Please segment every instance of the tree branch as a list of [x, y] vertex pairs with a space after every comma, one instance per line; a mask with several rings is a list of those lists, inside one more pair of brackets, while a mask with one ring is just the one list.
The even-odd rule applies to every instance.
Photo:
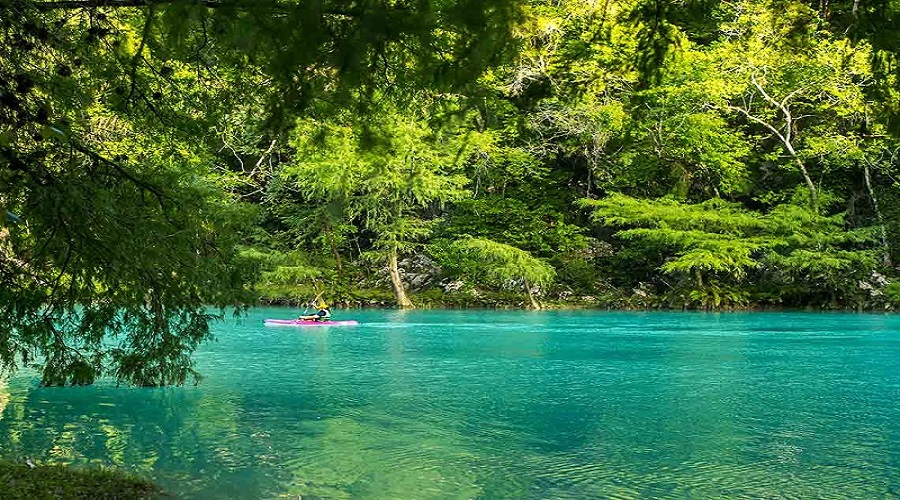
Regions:
[[891, 266], [891, 255], [890, 248], [883, 216], [880, 210], [877, 198], [871, 182], [870, 168], [877, 168], [869, 159], [867, 155], [863, 151], [862, 156], [865, 162], [863, 170], [865, 184], [880, 227], [880, 234], [882, 246], [884, 251], [882, 257], [883, 263], [887, 266]]
[[750, 114], [746, 109], [736, 106], [726, 105], [727, 108], [739, 112], [749, 119], [764, 126], [765, 127], [778, 137], [782, 144], [788, 143], [786, 139], [779, 130], [769, 123], [762, 119]]
[[783, 106], [766, 92], [758, 81], [756, 79], [754, 72], [751, 76], [751, 82], [765, 99], [779, 109], [783, 110]]
[[206, 6], [212, 8], [223, 6], [221, 2], [213, 0], [61, 0], [59, 1], [42, 1], [32, 2], [32, 6], [39, 11], [44, 11], [89, 8], [114, 8], [141, 7], [166, 4], [181, 3], [187, 3]]
[[802, 87], [796, 89], [783, 98], [781, 103], [768, 94], [756, 78], [756, 71], [750, 74], [751, 83], [767, 102], [780, 110], [784, 117], [784, 132], [780, 131], [772, 124], [758, 117], [751, 115], [747, 109], [735, 106], [725, 105], [730, 109], [738, 111], [749, 119], [764, 126], [778, 137], [784, 148], [795, 162], [809, 189], [813, 210], [816, 211], [818, 206], [818, 194], [817, 189], [805, 166], [793, 147], [792, 140], [792, 131], [794, 119], [791, 114], [788, 104], [791, 98], [801, 91]]
[[168, 196], [158, 187], [142, 180], [129, 173], [125, 168], [114, 161], [104, 157], [82, 145], [71, 140], [71, 144], [74, 149], [86, 155], [95, 161], [103, 163], [111, 167], [115, 170], [123, 177], [128, 180], [133, 184], [138, 187], [153, 194], [157, 199], [161, 207], [165, 207], [165, 200]]
[[260, 167], [264, 160], [268, 155], [274, 148], [278, 139], [273, 139], [270, 144], [267, 150], [261, 155], [259, 159], [254, 166], [254, 171]]
[[147, 16], [142, 32], [141, 42], [134, 55], [131, 62], [130, 79], [130, 91], [126, 102], [130, 105], [136, 86], [137, 69], [139, 61], [143, 58], [141, 56], [147, 41], [155, 14], [155, 10], [154, 5], [151, 4], [148, 9]]
[[[277, 1], [264, 2], [257, 0], [60, 0], [54, 1], [26, 0], [31, 7], [39, 11], [47, 11], [76, 9], [145, 7], [158, 5], [183, 4], [200, 6], [212, 9], [225, 8], [248, 10], [253, 9], [287, 10], [293, 8], [302, 6], [302, 4], [290, 4]], [[354, 17], [358, 17], [358, 12], [331, 8], [321, 10], [326, 14]]]
[[803, 90], [803, 89], [804, 88], [800, 87], [793, 91], [788, 94], [781, 102], [778, 106], [783, 110], [784, 110], [789, 100], [795, 95]]

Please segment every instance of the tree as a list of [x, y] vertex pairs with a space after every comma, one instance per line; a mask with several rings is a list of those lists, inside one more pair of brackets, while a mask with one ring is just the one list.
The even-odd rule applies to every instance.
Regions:
[[[827, 300], [836, 301], [837, 294], [851, 292], [858, 282], [878, 269], [872, 250], [874, 232], [868, 229], [845, 230], [843, 215], [824, 216], [801, 204], [802, 197], [792, 203], [778, 205], [764, 215], [715, 198], [698, 204], [684, 204], [672, 199], [642, 200], [614, 194], [602, 200], [584, 200], [583, 205], [592, 209], [594, 219], [606, 225], [625, 228], [616, 233], [619, 238], [641, 244], [655, 244], [667, 250], [660, 270], [667, 275], [691, 278], [686, 297], [706, 308], [745, 302], [753, 287], [763, 284], [762, 288], [775, 288], [776, 283], [789, 283], [803, 288], [801, 295], [811, 296], [815, 287], [830, 295]], [[729, 290], [732, 295], [722, 296], [722, 290]]]
[[533, 286], [546, 286], [553, 282], [555, 271], [553, 267], [525, 251], [512, 246], [482, 238], [465, 237], [451, 244], [451, 251], [458, 253], [461, 260], [466, 260], [468, 264], [462, 272], [470, 277], [476, 277], [480, 281], [486, 281], [498, 286], [506, 287], [516, 281], [523, 287], [533, 309], [542, 309], [533, 292]]
[[431, 233], [433, 222], [423, 213], [426, 208], [440, 205], [462, 198], [468, 179], [457, 171], [467, 158], [465, 136], [453, 130], [433, 132], [424, 120], [423, 110], [412, 107], [388, 107], [361, 120], [348, 114], [339, 115], [323, 122], [308, 120], [300, 124], [296, 131], [297, 162], [284, 170], [282, 175], [291, 180], [311, 203], [337, 204], [343, 207], [345, 217], [360, 224], [362, 228], [374, 234], [373, 255], [374, 261], [386, 263], [399, 306], [405, 308], [414, 307], [405, 292], [398, 264], [400, 254], [416, 248], [421, 240]]
[[311, 298], [319, 294], [317, 282], [323, 278], [323, 272], [315, 266], [311, 265], [305, 255], [299, 252], [284, 252], [275, 250], [264, 252], [254, 248], [244, 248], [241, 255], [258, 262], [261, 268], [261, 283], [257, 285], [257, 291], [264, 297], [279, 297], [290, 296], [292, 302], [299, 304], [309, 302]]
[[[85, 168], [80, 170], [56, 168], [55, 160], [71, 156], [64, 145], [61, 151], [30, 162], [24, 175], [32, 179], [5, 192], [7, 205], [23, 219], [3, 229], [0, 269], [0, 320], [4, 333], [0, 339], [0, 362], [7, 372], [20, 364], [40, 368], [45, 385], [86, 384], [105, 374], [114, 375], [119, 381], [148, 385], [181, 383], [192, 373], [189, 353], [210, 334], [208, 305], [221, 307], [246, 305], [252, 298], [247, 287], [255, 272], [252, 263], [241, 258], [234, 249], [239, 229], [246, 219], [245, 209], [223, 205], [209, 185], [174, 168], [146, 173], [132, 182], [117, 180], [119, 165], [98, 156], [81, 156]], [[160, 168], [166, 163], [148, 151], [136, 154]]]

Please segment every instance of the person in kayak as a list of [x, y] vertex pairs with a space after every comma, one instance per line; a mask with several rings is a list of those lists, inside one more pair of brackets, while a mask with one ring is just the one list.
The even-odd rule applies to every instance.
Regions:
[[302, 315], [298, 317], [298, 319], [308, 321], [316, 321], [318, 322], [329, 321], [331, 317], [330, 309], [326, 303], [320, 302], [316, 313], [311, 315]]

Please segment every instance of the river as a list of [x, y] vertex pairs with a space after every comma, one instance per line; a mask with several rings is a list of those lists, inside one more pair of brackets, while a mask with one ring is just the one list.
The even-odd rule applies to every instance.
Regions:
[[0, 400], [5, 403], [0, 420], [0, 455], [74, 464], [116, 466], [150, 477], [183, 498], [496, 498], [777, 497], [862, 498], [900, 495], [900, 316], [874, 314], [455, 311], [337, 311], [337, 319], [358, 319], [360, 326], [315, 328], [264, 327], [263, 318], [289, 318], [296, 310], [261, 308], [214, 326], [217, 341], [204, 346], [195, 358], [204, 378], [198, 386], [157, 389], [121, 387], [105, 381], [91, 387], [39, 388], [33, 374], [21, 373], [9, 379]]

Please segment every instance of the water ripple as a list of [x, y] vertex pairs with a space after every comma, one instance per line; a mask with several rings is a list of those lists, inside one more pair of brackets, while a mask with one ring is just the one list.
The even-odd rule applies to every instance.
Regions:
[[29, 373], [10, 380], [2, 404], [0, 454], [70, 463], [115, 465], [151, 475], [183, 498], [534, 498], [898, 498], [900, 481], [900, 317], [878, 315], [818, 314], [712, 314], [474, 311], [347, 311], [341, 316], [362, 322], [357, 328], [264, 329], [262, 318], [291, 316], [293, 310], [265, 309], [216, 326], [217, 341], [198, 352], [198, 367], [206, 377], [199, 387], [160, 389], [115, 388], [108, 381], [89, 388], [41, 389]]

